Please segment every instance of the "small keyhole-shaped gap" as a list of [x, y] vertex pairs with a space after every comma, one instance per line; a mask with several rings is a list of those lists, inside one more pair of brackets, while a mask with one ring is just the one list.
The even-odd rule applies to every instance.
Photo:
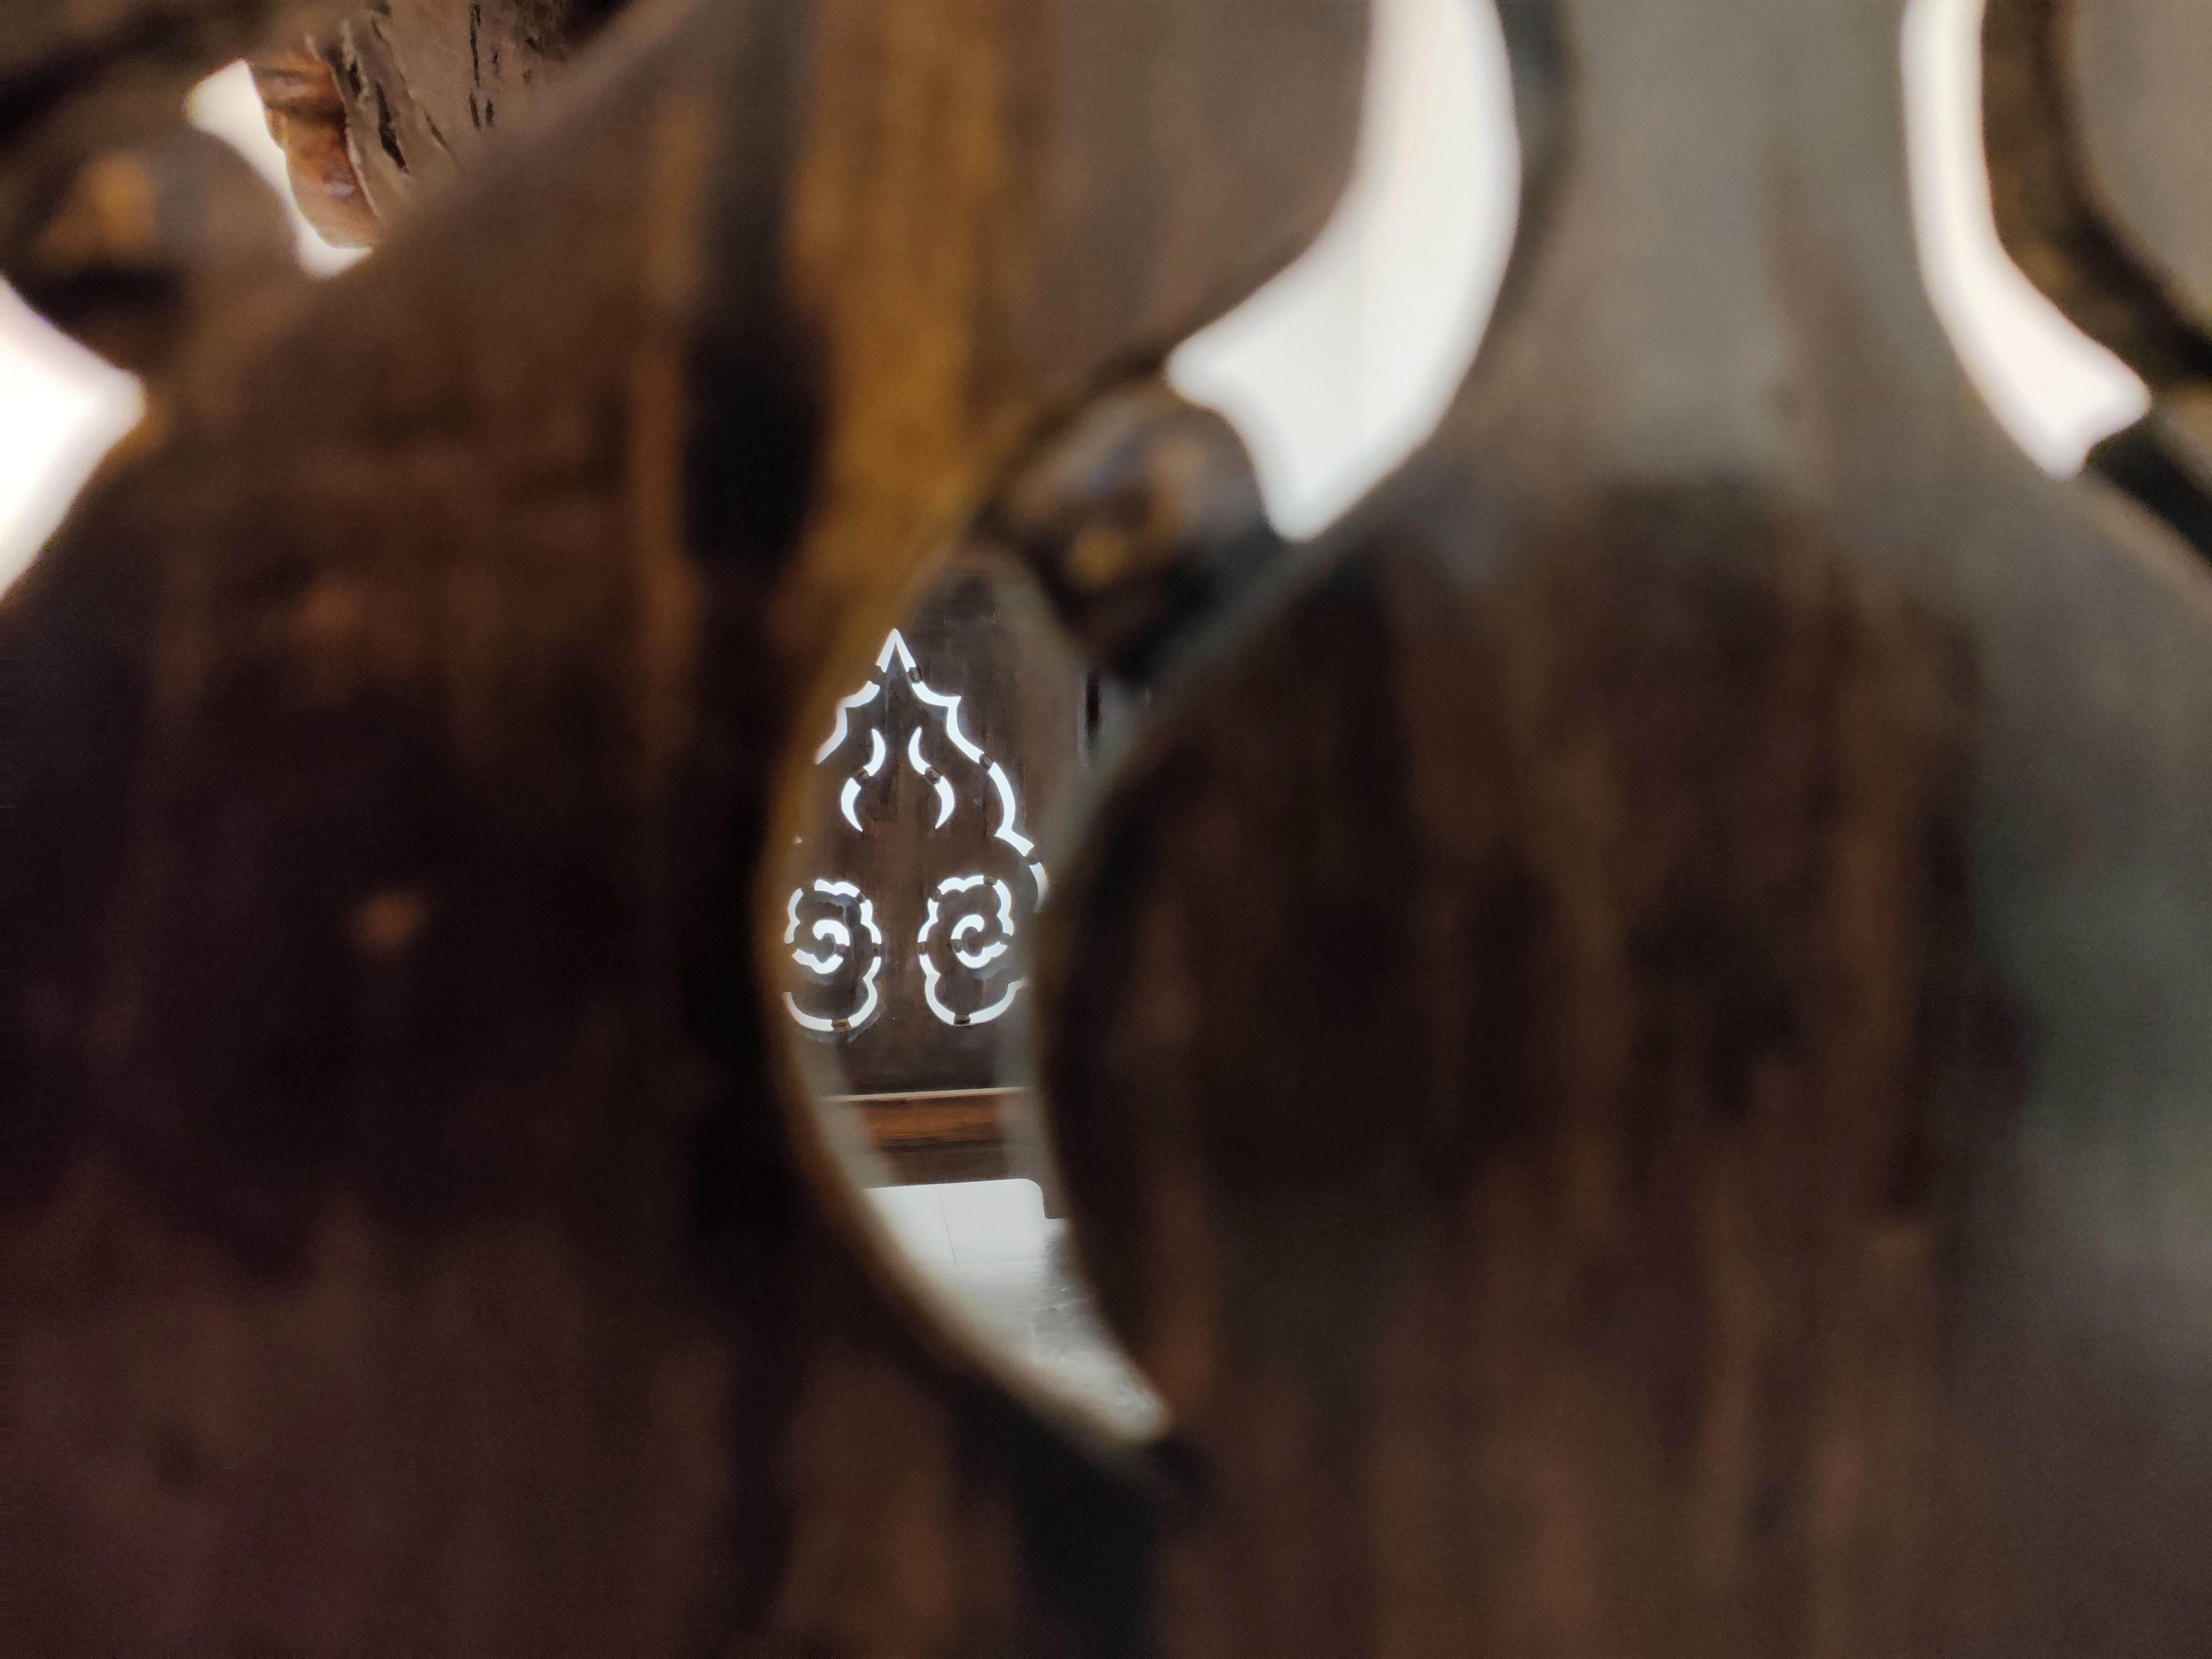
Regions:
[[896, 623], [842, 672], [832, 705], [799, 758], [799, 809], [774, 867], [771, 1016], [791, 1050], [834, 1165], [858, 1196], [857, 1212], [939, 1310], [975, 1347], [1121, 1439], [1150, 1439], [1163, 1425], [1158, 1401], [1102, 1326], [1074, 1267], [1038, 1109], [1028, 1084], [1029, 958], [1039, 911], [1049, 896], [1056, 828], [1091, 765], [1097, 683], [1020, 571], [988, 554], [963, 550], [937, 562], [920, 580]]

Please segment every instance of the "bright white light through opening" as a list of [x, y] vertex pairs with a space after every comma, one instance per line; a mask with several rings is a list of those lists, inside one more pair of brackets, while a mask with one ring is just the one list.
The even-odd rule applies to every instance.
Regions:
[[[1170, 361], [1170, 376], [1183, 393], [1229, 416], [1252, 449], [1272, 519], [1286, 535], [1310, 536], [1328, 525], [1402, 461], [1433, 428], [1470, 363], [1496, 297], [1517, 216], [1518, 154], [1504, 40], [1489, 0], [1377, 0], [1365, 116], [1352, 184], [1336, 215], [1311, 249], [1258, 295], [1184, 343]], [[2058, 476], [2077, 471], [2090, 446], [2137, 418], [2148, 405], [2145, 387], [2125, 366], [2075, 328], [2009, 260], [1996, 234], [1980, 131], [1980, 0], [1909, 0], [1900, 41], [1911, 180], [1923, 280], [1966, 372], [2000, 424], [2039, 465]]]
[[1997, 237], [1982, 134], [1980, 32], [1984, 0], [1908, 0], [1900, 46], [1916, 232], [1925, 286], [1966, 370], [1994, 416], [2021, 448], [2045, 471], [2060, 477], [2077, 471], [2093, 444], [2139, 418], [2150, 402], [2144, 385], [2123, 362], [2077, 330], [2012, 262]]
[[[1325, 526], [1403, 459], [1433, 426], [1464, 374], [1493, 303], [1516, 213], [1518, 161], [1503, 40], [1488, 0], [1377, 0], [1365, 118], [1352, 185], [1314, 248], [1263, 291], [1178, 349], [1170, 373], [1185, 393], [1231, 416], [1254, 450], [1272, 517], [1288, 534], [1308, 535]], [[1901, 45], [1917, 225], [1925, 283], [1966, 370], [2002, 426], [2037, 463], [2055, 474], [2075, 471], [2090, 445], [2138, 417], [2148, 401], [2139, 380], [2070, 325], [2011, 264], [1996, 239], [1979, 135], [1979, 0], [1910, 0]], [[9, 294], [0, 301], [0, 586], [15, 579], [106, 450], [135, 423], [143, 406], [137, 381], [58, 337]], [[294, 216], [302, 265], [320, 274], [344, 268], [360, 253], [330, 246], [300, 216], [246, 67], [236, 63], [199, 85], [187, 103], [191, 120], [234, 145], [276, 187]]]
[[284, 153], [270, 131], [264, 109], [246, 64], [240, 60], [199, 83], [186, 98], [186, 115], [192, 125], [230, 144], [264, 177], [283, 203], [295, 230], [296, 256], [302, 268], [315, 276], [328, 276], [347, 268], [364, 256], [366, 250], [337, 247], [324, 240], [299, 209], [289, 182]]
[[137, 378], [112, 366], [46, 323], [10, 289], [0, 285], [0, 592], [13, 583], [60, 522], [71, 501], [108, 451], [136, 425], [143, 412], [143, 393]]
[[1335, 215], [1310, 249], [1256, 295], [1182, 345], [1170, 362], [1170, 380], [1183, 394], [1229, 416], [1252, 452], [1271, 518], [1284, 534], [1309, 537], [1332, 521], [1404, 460], [1433, 428], [1464, 377], [1497, 297], [1517, 214], [1520, 165], [1504, 40], [1491, 0], [1376, 0], [1364, 112], [1352, 182]]
[[[922, 678], [902, 633], [894, 629], [878, 652], [870, 680], [836, 703], [831, 731], [813, 754], [817, 766], [830, 766], [865, 731], [868, 752], [843, 781], [837, 797], [840, 817], [856, 833], [870, 832], [863, 800], [895, 747], [901, 748], [909, 769], [931, 787], [936, 805], [931, 832], [944, 830], [957, 809], [959, 795], [952, 781], [930, 757], [924, 745], [932, 726], [918, 722], [908, 731], [903, 746], [887, 738], [884, 726], [899, 717], [891, 687], [903, 686], [945, 744], [988, 781], [998, 818], [990, 837], [1010, 848], [1030, 878], [1029, 902], [1042, 903], [1049, 879], [1031, 839], [1018, 827], [1021, 810], [1015, 787], [1003, 764], [988, 755], [962, 728], [960, 695], [939, 691]], [[936, 957], [941, 949], [970, 975], [985, 973], [1011, 952], [1018, 926], [1012, 890], [1006, 881], [973, 873], [945, 878], [928, 898], [914, 963], [922, 977], [924, 1004], [939, 1023], [956, 1029], [991, 1024], [1011, 1010], [1027, 981], [1015, 978], [988, 1004], [963, 1012], [940, 994], [948, 972]], [[855, 885], [815, 880], [817, 891], [859, 902], [862, 924], [878, 946], [860, 986], [866, 1001], [856, 1012], [842, 1016], [810, 1012], [787, 991], [783, 1000], [795, 1023], [817, 1035], [847, 1035], [864, 1028], [877, 1009], [876, 974], [882, 965], [881, 939], [872, 919], [872, 901]], [[799, 943], [802, 932], [849, 947], [852, 935], [842, 921], [826, 918], [805, 930], [800, 912], [808, 891], [803, 885], [791, 896], [786, 941], [796, 965], [826, 981], [847, 966], [843, 951], [822, 953]], [[972, 891], [996, 897], [986, 912], [965, 911], [940, 930], [941, 906]]]

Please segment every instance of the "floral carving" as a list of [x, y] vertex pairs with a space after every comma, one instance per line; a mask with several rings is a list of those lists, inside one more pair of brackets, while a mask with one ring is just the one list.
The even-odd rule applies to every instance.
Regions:
[[945, 1024], [959, 1026], [988, 1024], [1006, 1012], [1026, 981], [1017, 977], [1001, 987], [999, 982], [1011, 960], [1016, 927], [1012, 894], [1006, 881], [975, 873], [944, 878], [928, 901], [927, 913], [918, 936], [918, 963], [925, 981], [925, 999], [932, 1012]]
[[792, 893], [784, 940], [794, 964], [800, 969], [800, 992], [785, 991], [787, 1011], [802, 1028], [823, 1036], [848, 1034], [867, 1025], [883, 1005], [879, 981], [884, 963], [884, 940], [872, 903], [855, 884], [818, 878]]
[[[842, 863], [862, 838], [893, 834], [921, 836], [921, 890], [878, 894], [904, 934], [924, 908], [912, 963], [884, 962], [879, 932], [869, 964], [861, 961], [862, 912], [881, 927], [857, 885], [817, 880], [794, 893], [788, 941], [805, 988], [786, 998], [793, 1018], [806, 1030], [830, 1036], [858, 1030], [875, 1016], [875, 972], [918, 978], [919, 1001], [939, 1024], [954, 1028], [989, 1024], [1011, 1006], [1025, 982], [1011, 972], [1020, 914], [1032, 912], [1047, 892], [1048, 872], [1020, 826], [1020, 805], [1012, 777], [968, 734], [958, 694], [939, 691], [922, 678], [904, 636], [895, 629], [886, 638], [867, 682], [836, 704], [832, 727], [813, 758], [835, 777], [836, 816], [828, 828], [845, 838]], [[906, 822], [894, 822], [894, 802], [906, 799]]]

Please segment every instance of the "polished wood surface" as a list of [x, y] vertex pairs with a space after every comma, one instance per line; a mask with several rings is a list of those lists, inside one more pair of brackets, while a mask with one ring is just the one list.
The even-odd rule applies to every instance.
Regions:
[[1137, 1455], [1048, 1414], [943, 1334], [866, 1239], [854, 1194], [827, 1180], [818, 1133], [777, 1091], [757, 867], [780, 767], [803, 768], [853, 667], [873, 653], [917, 569], [1048, 415], [1252, 289], [1319, 231], [1349, 168], [1366, 18], [1359, 5], [830, 3], [644, 8], [609, 31], [572, 115], [428, 205], [368, 262], [262, 319], [263, 343], [194, 371], [0, 607], [0, 1645], [12, 1651], [1127, 1653], [1146, 1642], [1151, 1510]]
[[[1367, 15], [1349, 1], [825, 0], [633, 7], [579, 58], [569, 108], [437, 196], [346, 277], [170, 336], [150, 421], [0, 610], [0, 1644], [10, 1652], [720, 1652], [770, 1655], [2003, 1656], [2195, 1653], [2212, 1642], [2208, 1079], [2212, 1079], [2212, 576], [2157, 518], [2104, 483], [2037, 474], [1981, 416], [1920, 288], [1887, 0], [1504, 0], [1524, 171], [1522, 240], [1479, 362], [1421, 454], [1315, 545], [1274, 544], [1225, 434], [1159, 391], [1161, 355], [1317, 235], [1349, 170]], [[934, 557], [975, 536], [1006, 544], [1044, 577], [1136, 728], [1059, 865], [1037, 972], [1036, 1097], [1102, 1308], [1168, 1407], [1164, 1433], [1133, 1443], [938, 1317], [842, 1172], [778, 1020], [782, 853], [806, 827], [820, 738]], [[309, 26], [266, 7], [107, 0], [0, 25], [0, 182], [14, 210], [89, 103]], [[917, 1154], [978, 1146], [980, 1108], [908, 1100], [846, 1114]]]

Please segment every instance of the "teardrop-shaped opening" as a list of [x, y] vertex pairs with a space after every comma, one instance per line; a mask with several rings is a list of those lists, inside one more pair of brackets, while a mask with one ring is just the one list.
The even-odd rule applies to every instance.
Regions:
[[835, 1166], [862, 1198], [861, 1216], [959, 1329], [1017, 1372], [1131, 1439], [1157, 1431], [1158, 1402], [1100, 1326], [1072, 1266], [1049, 1156], [1027, 1074], [1030, 944], [1051, 888], [1052, 830], [1068, 809], [1104, 737], [1114, 699], [1085, 669], [1020, 573], [985, 554], [962, 550], [932, 566], [866, 659], [850, 665], [804, 757], [797, 816], [775, 860], [774, 1018], [790, 1048]]
[[[1161, 1402], [1100, 1322], [1069, 1250], [1044, 1110], [1030, 1085], [1029, 951], [1078, 806], [1141, 714], [1132, 693], [1090, 672], [1027, 580], [981, 549], [948, 553], [918, 582], [891, 627], [848, 660], [803, 757], [799, 803], [772, 866], [771, 1009], [837, 1176], [859, 1198], [852, 1211], [909, 1283], [974, 1348], [1121, 1437], [1151, 1438], [1165, 1427]], [[1434, 428], [1464, 378], [1495, 299], [1515, 229], [1520, 163], [1504, 41], [1490, 0], [1379, 0], [1355, 183], [1322, 239], [1273, 283], [1178, 350], [1170, 372], [1179, 392], [1228, 416], [1254, 453], [1272, 519], [1291, 534], [1315, 532], [1398, 465]]]

